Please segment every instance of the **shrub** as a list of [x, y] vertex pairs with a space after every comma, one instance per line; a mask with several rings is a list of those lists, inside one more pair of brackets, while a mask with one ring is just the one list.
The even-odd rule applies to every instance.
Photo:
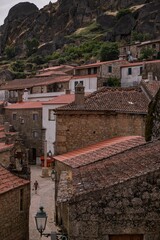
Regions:
[[118, 12], [116, 16], [117, 18], [118, 19], [119, 19], [124, 16], [133, 12], [131, 10], [127, 8], [128, 9], [122, 9]]
[[155, 50], [156, 49], [150, 48], [143, 48], [140, 53], [141, 54], [140, 57], [142, 59], [152, 59], [154, 54], [156, 53]]
[[110, 77], [107, 81], [107, 85], [110, 87], [120, 87], [121, 83], [120, 84], [120, 79], [119, 79], [115, 77]]
[[15, 47], [7, 46], [5, 49], [5, 53], [7, 57], [7, 59], [10, 59], [15, 57], [16, 53]]
[[25, 42], [25, 43], [27, 50], [27, 55], [28, 57], [37, 52], [39, 44], [39, 41], [35, 38], [31, 39], [27, 39]]

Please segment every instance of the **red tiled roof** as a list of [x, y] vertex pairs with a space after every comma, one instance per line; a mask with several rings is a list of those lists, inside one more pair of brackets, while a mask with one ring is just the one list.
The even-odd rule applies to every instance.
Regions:
[[5, 144], [4, 142], [0, 142], [0, 152], [6, 151], [11, 149], [14, 145], [15, 144]]
[[64, 95], [60, 95], [62, 96], [55, 97], [51, 100], [47, 102], [43, 103], [43, 105], [47, 105], [60, 104], [68, 104], [74, 101], [75, 99], [75, 95], [73, 94], [66, 94]]
[[148, 110], [149, 99], [147, 97], [141, 88], [137, 87], [129, 88], [110, 88], [104, 87], [86, 97], [85, 98], [84, 105], [79, 106], [74, 102], [66, 106], [61, 107], [55, 110], [57, 111], [57, 112], [62, 110], [63, 111], [72, 111], [70, 110], [77, 111], [79, 110], [84, 111], [110, 111], [128, 113], [146, 114]]
[[150, 60], [150, 61], [136, 62], [122, 65], [121, 68], [129, 67], [140, 66], [147, 64], [158, 63], [160, 63], [160, 60]]
[[146, 143], [142, 145], [123, 151], [112, 156], [106, 158], [101, 161], [96, 162], [88, 165], [73, 169], [72, 177], [73, 187], [73, 191], [72, 193], [74, 197], [77, 195], [83, 194], [94, 191], [110, 187], [119, 183], [119, 184], [126, 181], [139, 176], [145, 175], [150, 172], [156, 171], [156, 170], [160, 169], [160, 140], [156, 140], [158, 141]]
[[79, 75], [74, 75], [71, 80], [78, 79], [84, 79], [89, 78], [93, 78], [97, 77], [97, 74], [94, 74], [90, 75], [81, 75], [83, 76]]
[[10, 81], [6, 82], [4, 85], [0, 86], [0, 90], [15, 90], [29, 88], [39, 86], [49, 85], [54, 83], [65, 82], [69, 82], [69, 81], [71, 78], [71, 76], [62, 76], [56, 77], [58, 76], [54, 76], [52, 77], [48, 77], [38, 78], [40, 77], [35, 78], [21, 79], [17, 79]]
[[57, 70], [57, 71], [61, 70], [62, 71], [66, 71], [74, 69], [74, 67], [69, 65], [61, 65], [57, 66], [54, 66], [39, 70], [39, 72], [49, 71], [53, 71], [52, 70], [54, 71]]
[[126, 60], [121, 60], [117, 59], [117, 60], [108, 61], [100, 62], [93, 63], [91, 64], [83, 65], [75, 67], [75, 69], [80, 69], [93, 67], [97, 67], [102, 65], [105, 64], [119, 62], [126, 62]]
[[54, 75], [59, 75], [63, 76], [67, 75], [67, 74], [61, 71], [46, 71], [42, 72], [38, 74], [35, 75], [35, 77], [48, 77]]
[[14, 175], [0, 165], [0, 194], [2, 194], [9, 191], [25, 185], [30, 183], [29, 182], [29, 181], [18, 177]]
[[75, 168], [87, 165], [100, 160], [104, 158], [110, 157], [121, 152], [139, 145], [144, 144], [145, 141], [143, 137], [137, 136], [127, 136], [123, 137], [118, 137], [110, 139], [91, 145], [87, 147], [70, 152], [60, 155], [54, 157], [54, 159], [62, 162], [67, 165], [73, 167], [71, 168]]
[[132, 63], [129, 63], [121, 66], [121, 68], [129, 67], [140, 66], [144, 65], [145, 62], [136, 62]]
[[148, 95], [149, 95], [150, 99], [152, 99], [156, 94], [160, 88], [160, 81], [155, 81], [157, 80], [149, 81], [148, 79], [146, 80], [141, 80], [140, 86], [141, 84], [141, 86]]
[[36, 101], [34, 102], [30, 102], [26, 101], [28, 102], [22, 102], [9, 105], [4, 108], [9, 109], [31, 109], [38, 108], [42, 108], [42, 104], [45, 102]]

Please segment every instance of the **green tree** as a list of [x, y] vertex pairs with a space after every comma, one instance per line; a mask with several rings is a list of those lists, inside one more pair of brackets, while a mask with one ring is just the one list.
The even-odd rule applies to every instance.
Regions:
[[9, 46], [8, 45], [5, 49], [5, 53], [7, 57], [7, 59], [9, 59], [14, 58], [16, 54], [15, 47]]
[[23, 62], [19, 60], [16, 61], [11, 64], [11, 69], [15, 72], [23, 72], [25, 68], [25, 66]]
[[147, 47], [149, 48], [143, 48], [140, 53], [140, 58], [143, 59], [152, 59], [155, 53], [156, 53], [155, 49], [151, 48]]
[[26, 47], [27, 51], [27, 56], [31, 56], [33, 54], [37, 52], [39, 44], [39, 41], [35, 38], [31, 39], [27, 39], [25, 42]]
[[115, 77], [110, 77], [107, 81], [107, 85], [110, 87], [120, 87], [121, 83], [120, 85], [120, 79], [119, 79]]
[[100, 61], [105, 61], [114, 60], [118, 59], [119, 55], [119, 52], [117, 43], [111, 43], [107, 42], [109, 43], [104, 43], [101, 48], [100, 51]]

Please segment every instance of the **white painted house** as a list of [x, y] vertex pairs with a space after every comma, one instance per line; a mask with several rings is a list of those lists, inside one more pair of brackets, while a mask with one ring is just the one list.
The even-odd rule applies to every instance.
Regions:
[[54, 110], [59, 107], [64, 106], [62, 105], [68, 104], [74, 101], [75, 97], [75, 95], [73, 94], [64, 94], [66, 95], [59, 96], [54, 98], [54, 99], [47, 102], [43, 103], [42, 108], [42, 126], [44, 130], [45, 128], [45, 139], [47, 142], [47, 153], [50, 151], [52, 154], [53, 156], [55, 152], [54, 146], [56, 135], [56, 117], [54, 113]]
[[96, 91], [97, 89], [97, 74], [92, 75], [78, 76], [74, 76], [70, 79], [69, 86], [70, 91], [73, 93], [75, 92], [75, 88], [78, 83], [80, 83], [85, 87], [85, 91], [86, 93], [90, 93]]
[[121, 87], [128, 87], [137, 86], [140, 82], [142, 78], [142, 74], [144, 66], [144, 63], [142, 62], [135, 62], [137, 63], [132, 63], [122, 66], [121, 67]]

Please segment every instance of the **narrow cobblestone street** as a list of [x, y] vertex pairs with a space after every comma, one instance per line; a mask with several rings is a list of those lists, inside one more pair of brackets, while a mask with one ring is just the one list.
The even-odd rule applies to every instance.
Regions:
[[[44, 237], [40, 238], [40, 235], [36, 228], [35, 222], [35, 218], [34, 218], [40, 206], [44, 206], [44, 211], [47, 213], [48, 217], [47, 224], [45, 232], [47, 233], [51, 233], [51, 231], [56, 231], [56, 228], [54, 224], [54, 183], [51, 179], [50, 177], [44, 178], [41, 177], [41, 175], [42, 171], [40, 166], [31, 166], [31, 196], [30, 215], [30, 220], [29, 224], [30, 230], [30, 240], [37, 240], [41, 239], [42, 240], [46, 240], [46, 239], [50, 240], [50, 236], [49, 238]], [[38, 190], [36, 195], [33, 189], [32, 191], [35, 180], [37, 180], [39, 184]]]

